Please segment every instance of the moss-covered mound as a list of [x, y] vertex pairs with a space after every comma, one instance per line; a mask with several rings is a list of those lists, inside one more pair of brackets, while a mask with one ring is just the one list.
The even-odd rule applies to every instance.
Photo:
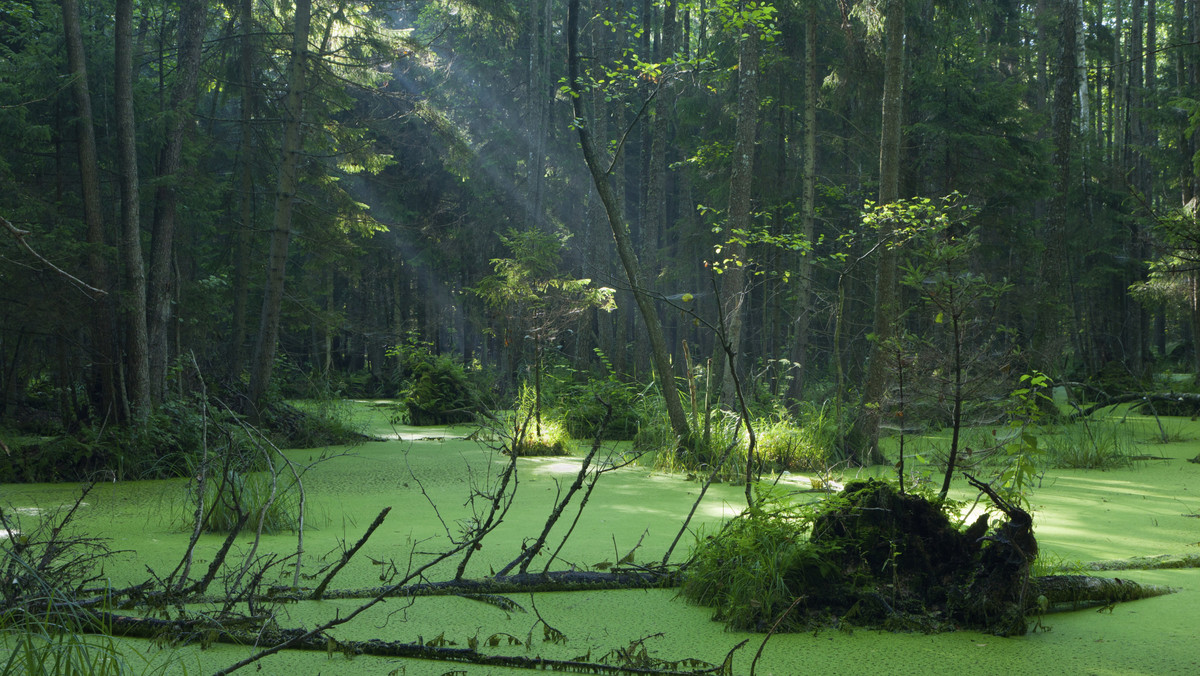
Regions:
[[768, 501], [731, 522], [722, 532], [701, 542], [684, 583], [684, 595], [717, 609], [715, 616], [737, 629], [764, 630], [809, 628], [829, 623], [903, 630], [937, 631], [965, 627], [1006, 635], [1025, 633], [1025, 588], [1029, 565], [1036, 550], [1027, 514], [1006, 504], [1000, 506], [1011, 518], [989, 535], [986, 515], [961, 532], [938, 506], [919, 496], [902, 493], [885, 481], [871, 480], [852, 483], [813, 512]]

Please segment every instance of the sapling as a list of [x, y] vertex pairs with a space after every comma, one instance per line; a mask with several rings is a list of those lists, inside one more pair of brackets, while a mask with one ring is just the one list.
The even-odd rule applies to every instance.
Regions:
[[[959, 457], [964, 405], [975, 389], [986, 385], [1005, 370], [979, 368], [1006, 352], [999, 343], [1005, 341], [1006, 331], [991, 321], [999, 299], [1012, 286], [1003, 280], [993, 281], [971, 269], [970, 259], [979, 242], [975, 231], [965, 229], [963, 222], [973, 213], [970, 208], [959, 203], [957, 195], [950, 195], [939, 203], [924, 198], [882, 206], [879, 217], [905, 223], [904, 234], [911, 238], [913, 253], [902, 266], [901, 284], [918, 292], [925, 306], [933, 312], [932, 354], [945, 354], [944, 367], [932, 370], [933, 377], [949, 385], [951, 441], [939, 500], [945, 500]], [[933, 345], [940, 335], [941, 345]]]

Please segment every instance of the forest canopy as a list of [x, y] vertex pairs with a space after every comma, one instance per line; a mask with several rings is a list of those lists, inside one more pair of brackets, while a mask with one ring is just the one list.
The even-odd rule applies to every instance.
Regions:
[[[1195, 3], [1135, 0], [1057, 0], [1053, 2], [645, 2], [616, 7], [590, 1], [525, 3], [134, 0], [2, 0], [0, 9], [0, 197], [0, 424], [22, 431], [48, 432], [167, 420], [197, 391], [198, 375], [220, 384], [234, 409], [257, 420], [281, 397], [400, 396], [418, 389], [416, 364], [459, 370], [487, 395], [480, 407], [508, 408], [537, 377], [536, 396], [591, 406], [587, 387], [632, 404], [632, 390], [658, 393], [673, 436], [685, 446], [706, 424], [687, 408], [699, 398], [736, 409], [735, 380], [751, 405], [800, 409], [836, 401], [845, 440], [838, 452], [864, 462], [881, 460], [874, 443], [896, 379], [887, 352], [903, 342], [925, 384], [925, 424], [951, 424], [947, 354], [969, 355], [972, 372], [951, 398], [987, 402], [1033, 371], [1111, 395], [1140, 390], [1156, 370], [1200, 375], [1197, 285], [1197, 19]], [[936, 214], [914, 207], [922, 201], [955, 210]]]

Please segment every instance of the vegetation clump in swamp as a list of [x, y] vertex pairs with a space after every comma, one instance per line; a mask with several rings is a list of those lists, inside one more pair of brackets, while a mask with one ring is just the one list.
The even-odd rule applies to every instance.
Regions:
[[940, 503], [903, 491], [877, 478], [848, 483], [842, 492], [814, 505], [795, 505], [776, 489], [765, 493], [757, 503], [715, 535], [701, 539], [683, 581], [684, 596], [716, 609], [715, 618], [726, 622], [731, 629], [763, 631], [795, 630], [837, 625], [928, 631], [970, 628], [1006, 636], [1026, 633], [1024, 588], [1036, 550], [1029, 514], [1005, 502], [1001, 508], [1009, 519], [988, 532], [988, 514], [983, 514], [963, 531], [954, 524], [948, 513], [957, 503]]

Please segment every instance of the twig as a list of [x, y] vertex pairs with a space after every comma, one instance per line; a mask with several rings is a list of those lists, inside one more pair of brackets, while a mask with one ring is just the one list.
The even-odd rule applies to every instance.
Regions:
[[[311, 598], [315, 600], [321, 600], [328, 585], [336, 575], [352, 558], [361, 548], [371, 536], [376, 529], [381, 525], [391, 509], [391, 505], [384, 508], [370, 525], [362, 537], [350, 549], [343, 552], [341, 559], [330, 571], [313, 592]], [[300, 567], [297, 562], [297, 569]]]
[[107, 295], [106, 291], [94, 287], [66, 272], [49, 261], [31, 247], [25, 239], [26, 236], [31, 235], [30, 231], [18, 229], [12, 223], [0, 215], [0, 223], [19, 244], [23, 248], [33, 256], [56, 273], [95, 297]]
[[[601, 446], [600, 440], [597, 436], [589, 453], [583, 460], [574, 480], [568, 489], [567, 493], [556, 505], [547, 518], [542, 530], [532, 545], [523, 549], [520, 555], [500, 570], [498, 575], [505, 575], [519, 564], [519, 573], [527, 572], [529, 564], [544, 546], [550, 532], [561, 516], [563, 512], [574, 496], [583, 486], [592, 462]], [[611, 406], [606, 404], [607, 409], [604, 424], [611, 415]], [[599, 473], [594, 477], [598, 479]], [[595, 480], [590, 484], [594, 486]]]
[[176, 587], [176, 591], [180, 591], [190, 575], [190, 570], [194, 557], [194, 551], [200, 537], [203, 527], [203, 516], [204, 496], [207, 484], [207, 478], [209, 459], [209, 450], [207, 434], [208, 428], [207, 393], [205, 383], [193, 351], [190, 356], [198, 378], [201, 390], [202, 444], [202, 454], [196, 486], [196, 508], [194, 514], [194, 523], [188, 546], [180, 565], [182, 569]]
[[666, 566], [674, 549], [688, 528], [689, 524], [710, 486], [713, 482], [732, 451], [737, 445], [735, 432], [735, 440], [729, 444], [702, 487], [688, 514], [664, 556], [660, 565]]
[[782, 622], [795, 607], [806, 598], [805, 594], [797, 597], [781, 615], [776, 620], [761, 643], [752, 661], [750, 669], [750, 676], [755, 676], [756, 665], [768, 641], [775, 633]]

